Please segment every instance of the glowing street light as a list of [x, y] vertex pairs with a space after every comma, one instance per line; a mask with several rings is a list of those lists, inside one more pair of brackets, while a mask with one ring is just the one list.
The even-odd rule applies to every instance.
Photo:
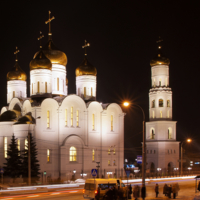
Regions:
[[183, 150], [182, 145], [183, 147], [184, 142], [188, 142], [189, 143], [193, 141], [189, 138], [187, 140], [182, 142], [181, 145], [181, 176], [183, 172], [182, 169], [183, 171]]

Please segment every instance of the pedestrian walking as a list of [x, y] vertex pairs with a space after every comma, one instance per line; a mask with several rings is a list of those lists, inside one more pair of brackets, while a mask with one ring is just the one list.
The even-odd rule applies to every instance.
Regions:
[[139, 198], [139, 186], [137, 185], [134, 187], [133, 196], [135, 199], [136, 200]]
[[143, 200], [145, 199], [146, 195], [146, 186], [145, 188], [144, 184], [142, 184], [141, 192], [141, 196]]
[[159, 187], [157, 183], [156, 182], [155, 189], [156, 197], [158, 197], [159, 191]]
[[168, 187], [166, 183], [163, 188], [163, 193], [166, 197], [168, 192]]
[[170, 186], [169, 184], [168, 188], [167, 192], [168, 191], [167, 193], [169, 198], [171, 198], [172, 188], [171, 184]]
[[132, 189], [131, 185], [129, 185], [128, 190], [128, 199], [132, 199], [131, 195], [132, 193]]

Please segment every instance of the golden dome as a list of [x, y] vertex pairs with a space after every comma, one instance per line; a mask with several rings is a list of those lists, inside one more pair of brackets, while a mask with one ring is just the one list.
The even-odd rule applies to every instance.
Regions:
[[18, 63], [18, 62], [17, 60], [13, 68], [10, 72], [7, 73], [7, 81], [14, 80], [19, 80], [26, 81], [27, 77], [25, 72], [21, 69]]
[[161, 42], [163, 41], [159, 36], [159, 40], [157, 41], [158, 47], [158, 52], [157, 56], [150, 61], [151, 68], [152, 67], [158, 65], [168, 65], [170, 64], [170, 60], [163, 55], [161, 49], [162, 49]]
[[150, 62], [151, 67], [158, 65], [169, 65], [170, 64], [170, 60], [169, 59], [165, 57], [160, 55], [159, 53], [158, 56], [157, 55], [154, 59], [153, 58]]
[[76, 76], [89, 75], [97, 76], [95, 75], [97, 75], [97, 71], [96, 68], [89, 63], [86, 56], [85, 57], [82, 63], [80, 63], [82, 64], [78, 66], [75, 72]]
[[[67, 64], [67, 57], [65, 53], [57, 49], [53, 43], [52, 40], [49, 40], [47, 44], [43, 49], [43, 52], [47, 58], [51, 61], [52, 64], [58, 64], [66, 66]], [[37, 52], [34, 57], [35, 59], [36, 57], [37, 56], [39, 52]]]
[[52, 69], [52, 65], [50, 60], [46, 57], [42, 51], [43, 50], [40, 50], [35, 58], [30, 62], [29, 67], [30, 65], [30, 70], [41, 69], [46, 69], [50, 70]]

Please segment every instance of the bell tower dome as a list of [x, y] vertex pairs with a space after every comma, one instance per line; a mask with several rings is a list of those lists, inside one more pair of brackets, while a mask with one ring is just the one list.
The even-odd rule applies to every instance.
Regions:
[[7, 73], [7, 103], [10, 103], [11, 99], [15, 97], [22, 98], [26, 98], [27, 96], [27, 85], [26, 81], [27, 77], [26, 74], [21, 68], [18, 63], [18, 60], [17, 55], [19, 52], [18, 48], [16, 46], [16, 51], [13, 53], [16, 55], [15, 64], [12, 70]]
[[81, 47], [84, 48], [85, 48], [85, 56], [83, 61], [77, 68], [75, 72], [76, 76], [76, 94], [81, 97], [85, 100], [96, 100], [96, 79], [97, 71], [95, 67], [89, 63], [88, 59], [87, 58], [86, 47], [90, 46], [90, 45], [85, 39], [85, 45]]

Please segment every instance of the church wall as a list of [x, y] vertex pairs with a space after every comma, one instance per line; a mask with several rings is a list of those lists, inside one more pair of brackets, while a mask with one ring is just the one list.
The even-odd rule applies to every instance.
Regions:
[[[52, 74], [51, 70], [43, 69], [39, 69], [35, 70], [31, 70], [30, 73], [31, 78], [30, 81], [31, 79], [30, 86], [30, 91], [31, 95], [35, 95], [39, 93], [41, 94], [43, 93], [51, 93], [52, 89], [51, 82], [51, 75], [52, 77], [51, 72]], [[45, 90], [45, 83], [47, 83], [47, 92]], [[38, 81], [39, 83], [39, 92], [38, 89]]]
[[[63, 95], [67, 95], [66, 78], [66, 67], [62, 65], [56, 64], [52, 64], [52, 94]], [[57, 82], [57, 78], [59, 78], [59, 89], [57, 83]]]
[[[12, 98], [16, 97], [20, 98], [24, 97], [22, 98], [26, 98], [27, 96], [26, 81], [16, 80], [10, 80], [12, 81], [7, 81], [7, 103], [11, 103], [9, 102], [13, 99]], [[16, 96], [13, 96], [13, 90], [15, 94], [14, 95]]]
[[6, 161], [4, 155], [4, 137], [7, 137], [7, 147], [10, 144], [13, 133], [13, 131], [12, 126], [14, 122], [0, 122], [0, 145], [1, 149], [0, 154], [0, 166], [3, 166]]
[[153, 66], [152, 69], [152, 86], [158, 86], [160, 85], [159, 81], [161, 81], [161, 86], [166, 85], [164, 86], [168, 86], [169, 84], [169, 67], [166, 65], [156, 65], [158, 66]]
[[[153, 128], [155, 132], [155, 140], [176, 140], [176, 121], [156, 121], [152, 122], [146, 122], [146, 140], [154, 140], [152, 139], [151, 138], [151, 129]], [[171, 128], [172, 134], [172, 139], [168, 139], [168, 128]]]

